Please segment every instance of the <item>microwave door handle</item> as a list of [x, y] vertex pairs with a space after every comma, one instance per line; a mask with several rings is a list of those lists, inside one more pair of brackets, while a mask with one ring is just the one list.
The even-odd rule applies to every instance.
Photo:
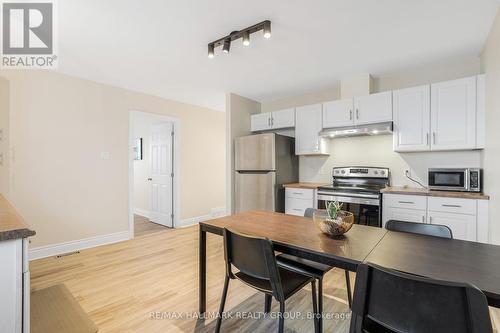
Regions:
[[464, 188], [466, 191], [470, 190], [470, 173], [469, 169], [465, 169], [464, 174], [465, 172], [464, 183]]

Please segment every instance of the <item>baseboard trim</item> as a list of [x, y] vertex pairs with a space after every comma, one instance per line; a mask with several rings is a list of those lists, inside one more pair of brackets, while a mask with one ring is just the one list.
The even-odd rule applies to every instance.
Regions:
[[146, 218], [150, 218], [150, 211], [138, 208], [134, 208], [134, 210], [133, 211], [135, 215], [139, 215]]
[[124, 241], [130, 239], [129, 230], [125, 231], [110, 234], [92, 237], [68, 242], [33, 248], [29, 249], [29, 261], [58, 255], [70, 252], [77, 251], [94, 247]]

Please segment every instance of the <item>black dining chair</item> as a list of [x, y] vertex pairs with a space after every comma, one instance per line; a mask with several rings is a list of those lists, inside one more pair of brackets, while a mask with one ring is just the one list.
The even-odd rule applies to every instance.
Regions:
[[[272, 296], [280, 303], [278, 333], [284, 332], [284, 324], [285, 302], [288, 298], [310, 283], [312, 288], [312, 296], [314, 317], [317, 318], [317, 309], [316, 280], [308, 276], [297, 273], [278, 266], [274, 252], [272, 242], [266, 238], [248, 236], [224, 228], [223, 234], [226, 269], [226, 276], [216, 326], [215, 332], [220, 332], [224, 308], [230, 279], [236, 279], [253, 288], [264, 293], [270, 300]], [[318, 326], [316, 318], [314, 324], [315, 331], [318, 332]], [[232, 267], [236, 268], [239, 272], [233, 273]]]
[[391, 270], [372, 264], [359, 264], [357, 271], [350, 327], [350, 333], [392, 332], [397, 333], [428, 333], [432, 332], [447, 333], [493, 333], [486, 296], [480, 290], [469, 284], [435, 280]]
[[[334, 267], [287, 254], [278, 254], [277, 259], [278, 265], [288, 269], [313, 278], [318, 280], [318, 312], [320, 315], [318, 319], [319, 330], [322, 332], [322, 323], [323, 301], [323, 281], [324, 275]], [[345, 275], [349, 308], [351, 307], [352, 299], [350, 280], [349, 271], [345, 270]], [[304, 217], [312, 218], [315, 210], [314, 208], [307, 208], [304, 213]]]
[[394, 220], [389, 220], [386, 224], [386, 229], [388, 230], [402, 232], [431, 236], [443, 238], [452, 239], [453, 237], [451, 229], [447, 226], [443, 225], [431, 224], [421, 223], [409, 222]]

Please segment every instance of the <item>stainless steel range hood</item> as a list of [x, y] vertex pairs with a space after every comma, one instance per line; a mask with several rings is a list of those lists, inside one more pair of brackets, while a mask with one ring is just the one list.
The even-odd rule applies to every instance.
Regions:
[[331, 138], [342, 137], [365, 136], [381, 135], [386, 134], [391, 134], [393, 131], [393, 122], [385, 122], [379, 123], [366, 125], [362, 125], [342, 127], [326, 128], [318, 134], [322, 137]]

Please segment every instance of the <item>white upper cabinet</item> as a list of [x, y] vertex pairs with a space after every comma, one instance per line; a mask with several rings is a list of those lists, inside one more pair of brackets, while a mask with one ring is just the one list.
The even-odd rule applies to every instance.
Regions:
[[295, 109], [293, 108], [289, 108], [291, 109], [286, 109], [272, 112], [271, 125], [273, 129], [287, 128], [294, 127], [295, 125]]
[[251, 115], [251, 130], [252, 132], [257, 131], [270, 130], [271, 128], [271, 113], [259, 113], [261, 114], [257, 114]]
[[476, 131], [476, 148], [481, 149], [485, 149], [485, 131], [486, 125], [485, 118], [486, 108], [485, 104], [486, 100], [485, 83], [485, 75], [483, 74], [477, 76], [477, 115], [476, 120], [477, 118]]
[[312, 105], [297, 107], [295, 111], [296, 120], [295, 123], [295, 133], [296, 155], [322, 155], [327, 154], [325, 142], [319, 135], [319, 133], [322, 129], [322, 104], [315, 104]]
[[251, 132], [279, 129], [286, 128], [290, 128], [295, 126], [295, 108], [286, 109], [272, 112], [265, 113], [255, 114], [251, 116]]
[[409, 151], [424, 151], [430, 149], [430, 113], [431, 109], [430, 104], [430, 85], [421, 86], [393, 91], [393, 104], [394, 132], [393, 137], [394, 151], [402, 152]]
[[471, 149], [476, 148], [476, 77], [471, 77], [462, 79], [438, 83], [431, 85], [431, 150], [448, 150]]
[[352, 125], [354, 121], [354, 102], [352, 98], [348, 99], [338, 100], [327, 102], [323, 104], [323, 128], [339, 127], [348, 126]]
[[370, 124], [391, 121], [393, 120], [392, 113], [392, 91], [388, 91], [354, 98], [354, 105], [355, 109], [354, 114], [355, 124], [359, 125], [364, 124]]

